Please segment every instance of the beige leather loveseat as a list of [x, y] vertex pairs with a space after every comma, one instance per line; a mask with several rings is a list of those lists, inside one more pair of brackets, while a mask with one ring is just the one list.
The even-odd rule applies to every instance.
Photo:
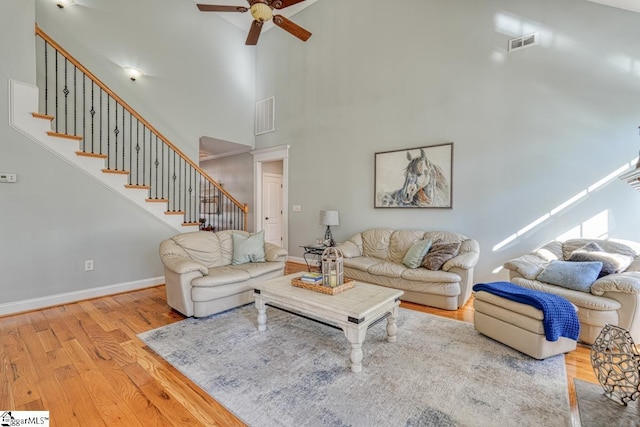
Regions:
[[[618, 325], [629, 331], [636, 342], [640, 342], [640, 244], [632, 242], [617, 242], [609, 240], [587, 239], [570, 239], [564, 242], [553, 241], [530, 253], [509, 261], [503, 265], [509, 271], [511, 283], [531, 289], [552, 293], [566, 298], [578, 308], [578, 316], [581, 328], [579, 340], [588, 344], [592, 344], [606, 324]], [[580, 291], [578, 284], [584, 279], [556, 269], [561, 274], [553, 276], [548, 273], [549, 269], [555, 265], [564, 268], [572, 268], [572, 263], [605, 260], [604, 268], [592, 283], [585, 283]]]
[[218, 232], [201, 231], [179, 234], [161, 242], [159, 250], [161, 260], [164, 266], [167, 300], [170, 306], [186, 316], [203, 317], [252, 302], [253, 298], [252, 283], [257, 280], [264, 280], [284, 275], [287, 251], [262, 239], [262, 233], [252, 234], [232, 229]]
[[[461, 234], [443, 231], [397, 230], [382, 228], [375, 228], [358, 233], [337, 247], [344, 253], [344, 276], [365, 282], [403, 290], [405, 292], [402, 299], [408, 301], [449, 310], [455, 310], [464, 305], [470, 297], [473, 283], [473, 270], [478, 261], [479, 253], [478, 242]], [[417, 255], [418, 262], [409, 267], [408, 256], [415, 252], [414, 248], [428, 241], [429, 250], [421, 257]], [[446, 248], [444, 255], [440, 248]]]

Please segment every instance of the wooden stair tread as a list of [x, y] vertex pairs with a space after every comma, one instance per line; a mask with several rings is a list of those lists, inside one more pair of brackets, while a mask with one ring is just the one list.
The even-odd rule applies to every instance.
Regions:
[[167, 203], [170, 201], [167, 199], [149, 198], [145, 200], [147, 201], [145, 202], [149, 202], [153, 203], [158, 202], [163, 202]]
[[105, 173], [119, 174], [123, 174], [127, 175], [131, 172], [122, 170], [104, 169], [102, 169], [102, 172]]
[[79, 156], [89, 157], [106, 159], [108, 156], [105, 154], [97, 153], [93, 153], [81, 151], [76, 151], [76, 154]]
[[125, 184], [125, 188], [134, 189], [140, 189], [147, 190], [151, 189], [151, 186], [147, 185]]
[[186, 213], [183, 211], [166, 211], [165, 214], [168, 215], [183, 215]]
[[80, 141], [84, 138], [81, 136], [73, 135], [62, 133], [51, 131], [47, 131], [47, 135], [54, 137], [65, 139], [68, 139], [76, 141]]
[[52, 121], [54, 118], [54, 116], [49, 115], [41, 113], [36, 112], [32, 112], [32, 116], [35, 118], [47, 120]]

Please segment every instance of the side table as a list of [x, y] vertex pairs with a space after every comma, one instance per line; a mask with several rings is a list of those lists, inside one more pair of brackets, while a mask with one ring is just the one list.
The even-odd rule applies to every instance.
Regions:
[[320, 268], [321, 266], [321, 258], [322, 254], [327, 247], [328, 246], [313, 244], [311, 245], [306, 245], [300, 246], [305, 250], [303, 257], [310, 273], [312, 266]]

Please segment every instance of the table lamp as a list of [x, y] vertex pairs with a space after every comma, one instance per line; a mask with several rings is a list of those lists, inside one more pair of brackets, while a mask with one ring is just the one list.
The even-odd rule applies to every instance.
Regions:
[[335, 226], [339, 225], [339, 215], [338, 211], [332, 210], [321, 210], [319, 217], [319, 225], [326, 225], [327, 227], [324, 238], [324, 244], [327, 246], [335, 246], [335, 242], [332, 237], [330, 226]]

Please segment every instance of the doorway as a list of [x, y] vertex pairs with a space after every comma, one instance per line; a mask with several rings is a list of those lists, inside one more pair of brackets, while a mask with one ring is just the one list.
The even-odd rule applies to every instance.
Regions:
[[[282, 204], [282, 174], [263, 172], [263, 178], [262, 205], [264, 238], [265, 242], [269, 242], [281, 247], [283, 243], [282, 226], [283, 207]], [[263, 163], [263, 169], [274, 164], [275, 167], [281, 166], [282, 161]]]
[[265, 189], [265, 181], [272, 175], [280, 175], [281, 179], [280, 186], [280, 202], [276, 202], [276, 206], [279, 205], [281, 214], [280, 222], [280, 241], [279, 246], [288, 249], [288, 155], [289, 145], [283, 145], [250, 151], [254, 159], [254, 215], [253, 220], [255, 232], [265, 230], [265, 240], [268, 233], [266, 229], [265, 218], [272, 218], [266, 212], [276, 212], [279, 210], [273, 211], [273, 194], [268, 197], [269, 202], [265, 202], [265, 192], [278, 193], [277, 189], [272, 187], [270, 191]]

